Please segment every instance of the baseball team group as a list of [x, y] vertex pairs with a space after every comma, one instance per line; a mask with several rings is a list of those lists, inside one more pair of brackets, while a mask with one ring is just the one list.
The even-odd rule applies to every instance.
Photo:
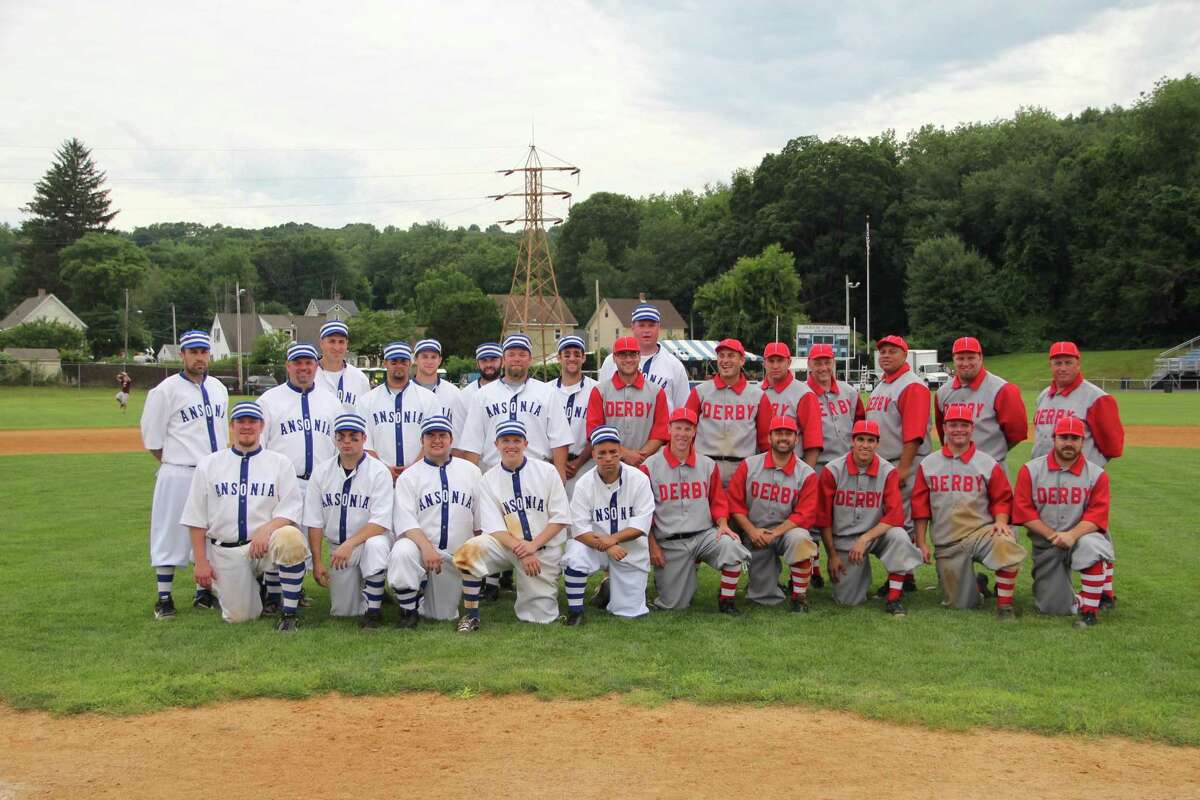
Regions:
[[[190, 330], [179, 340], [184, 368], [149, 391], [140, 425], [144, 445], [159, 462], [151, 513], [150, 558], [157, 580], [156, 619], [172, 618], [175, 571], [194, 563], [195, 609], [215, 609], [231, 624], [272, 614], [280, 631], [297, 631], [306, 572], [329, 591], [331, 616], [359, 617], [364, 630], [382, 626], [389, 585], [400, 628], [416, 627], [420, 619], [453, 620], [462, 634], [480, 630], [480, 604], [512, 586], [516, 618], [533, 623], [583, 624], [590, 576], [605, 572], [589, 603], [621, 618], [689, 607], [695, 597], [702, 561], [720, 574], [716, 609], [737, 616], [736, 594], [744, 572], [746, 601], [809, 613], [809, 590], [828, 588], [838, 605], [863, 605], [874, 595], [886, 613], [900, 617], [918, 565], [934, 563], [946, 606], [969, 610], [993, 596], [998, 621], [1012, 621], [1016, 576], [1032, 550], [1033, 605], [1041, 614], [1070, 615], [1079, 629], [1097, 625], [1099, 611], [1115, 606], [1106, 462], [1122, 454], [1124, 434], [1115, 399], [1082, 377], [1080, 350], [1071, 342], [1056, 342], [1049, 351], [1050, 384], [1036, 399], [1032, 456], [1010, 483], [1006, 455], [1029, 436], [1029, 416], [1017, 387], [986, 370], [980, 341], [966, 336], [953, 343], [955, 375], [935, 396], [908, 364], [906, 340], [891, 334], [876, 342], [882, 376], [865, 405], [857, 389], [837, 378], [831, 346], [811, 346], [806, 381], [793, 376], [788, 345], [773, 342], [764, 351], [765, 381], [751, 383], [743, 372], [746, 350], [736, 338], [718, 343], [715, 376], [692, 387], [682, 363], [659, 344], [660, 313], [651, 303], [634, 310], [630, 336], [617, 339], [596, 380], [583, 374], [585, 344], [577, 335], [557, 341], [561, 377], [547, 383], [531, 377], [532, 342], [521, 333], [476, 348], [479, 378], [462, 389], [439, 377], [441, 345], [434, 339], [391, 343], [383, 351], [387, 378], [373, 389], [364, 373], [347, 362], [349, 328], [338, 320], [322, 326], [319, 345], [296, 343], [287, 350], [287, 382], [230, 409], [226, 387], [208, 374], [209, 334]], [[870, 557], [880, 562], [888, 577], [872, 594]]]

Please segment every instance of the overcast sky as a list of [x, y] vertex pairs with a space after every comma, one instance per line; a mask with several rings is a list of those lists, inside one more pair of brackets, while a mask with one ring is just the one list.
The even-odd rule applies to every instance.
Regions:
[[580, 179], [551, 179], [579, 200], [598, 190], [644, 195], [721, 181], [797, 136], [872, 135], [891, 127], [901, 136], [924, 123], [944, 125], [1009, 116], [1019, 106], [1042, 106], [1060, 114], [1134, 102], [1161, 77], [1200, 72], [1200, 2], [1027, 1], [654, 3], [584, 2], [425, 3], [405, 2], [73, 3], [0, 0], [0, 222], [16, 223], [59, 142], [81, 137], [107, 172], [119, 228], [177, 220], [253, 227], [295, 221], [336, 227], [352, 221], [404, 226], [438, 217], [453, 227], [519, 216], [517, 201], [498, 204], [484, 198], [519, 185], [492, 172], [522, 162], [533, 129], [539, 147], [582, 168]]

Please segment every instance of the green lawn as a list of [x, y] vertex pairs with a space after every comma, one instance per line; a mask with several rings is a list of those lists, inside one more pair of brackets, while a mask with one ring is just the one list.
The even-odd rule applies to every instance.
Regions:
[[[593, 611], [583, 629], [519, 624], [511, 614], [511, 594], [485, 607], [482, 633], [460, 638], [449, 624], [424, 624], [415, 632], [389, 629], [368, 637], [352, 622], [327, 619], [327, 594], [308, 582], [317, 604], [306, 612], [299, 636], [278, 637], [267, 620], [232, 627], [187, 605], [190, 578], [178, 584], [179, 618], [166, 624], [152, 621], [153, 585], [145, 557], [153, 465], [139, 454], [0, 457], [0, 476], [10, 508], [0, 529], [0, 698], [17, 708], [128, 713], [242, 697], [302, 697], [330, 691], [375, 695], [422, 689], [452, 694], [531, 692], [543, 697], [592, 697], [617, 692], [640, 704], [682, 699], [709, 702], [781, 703], [852, 711], [869, 717], [956, 729], [980, 726], [1091, 734], [1115, 734], [1200, 746], [1200, 642], [1194, 634], [1200, 624], [1194, 593], [1200, 560], [1195, 540], [1200, 514], [1187, 500], [1200, 477], [1195, 450], [1135, 449], [1113, 466], [1120, 608], [1090, 632], [1074, 631], [1066, 618], [1041, 618], [1033, 612], [1027, 570], [1017, 586], [1021, 618], [1012, 626], [997, 625], [989, 612], [948, 612], [933, 588], [912, 597], [907, 620], [888, 619], [876, 602], [856, 609], [834, 608], [825, 591], [814, 594], [812, 615], [798, 619], [781, 608], [751, 609], [739, 620], [715, 614], [715, 576], [706, 566], [695, 610], [620, 622]], [[933, 571], [924, 567], [918, 583], [934, 586]]]
[[[1164, 349], [1156, 349], [1083, 352], [1081, 362], [1085, 377], [1117, 379], [1124, 378], [1142, 379], [1150, 376], [1153, 369], [1153, 361]], [[985, 356], [985, 363], [988, 369], [1025, 389], [1042, 389], [1050, 381], [1047, 351], [1036, 353], [1026, 353]]]

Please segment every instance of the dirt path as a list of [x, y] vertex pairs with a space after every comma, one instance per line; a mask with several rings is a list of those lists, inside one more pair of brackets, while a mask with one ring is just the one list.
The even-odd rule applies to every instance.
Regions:
[[1013, 733], [937, 732], [870, 721], [848, 714], [779, 707], [666, 705], [648, 710], [616, 700], [543, 702], [528, 696], [457, 700], [423, 693], [387, 698], [324, 697], [305, 701], [256, 700], [121, 719], [91, 715], [57, 718], [42, 713], [0, 711], [0, 798], [85, 797], [303, 797], [459, 797], [518, 796], [539, 798], [670, 797], [805, 796], [861, 800], [884, 791], [888, 798], [927, 797], [1183, 798], [1200, 796], [1200, 750], [1114, 739], [1092, 740]]

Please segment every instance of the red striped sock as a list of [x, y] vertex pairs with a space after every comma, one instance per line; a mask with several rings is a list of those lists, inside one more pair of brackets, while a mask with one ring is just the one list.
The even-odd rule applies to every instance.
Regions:
[[1081, 613], [1097, 613], [1105, 579], [1105, 565], [1104, 561], [1099, 561], [1081, 571]]
[[886, 598], [887, 603], [900, 600], [903, 594], [903, 586], [907, 573], [889, 573], [888, 580], [888, 592]]
[[738, 569], [721, 569], [720, 595], [720, 599], [725, 600], [731, 600], [735, 597], [737, 585], [741, 575], [741, 571], [739, 567]]
[[813, 573], [813, 560], [810, 559], [790, 565], [790, 571], [792, 583], [792, 598], [806, 595], [808, 588], [811, 574]]
[[997, 607], [1011, 606], [1013, 601], [1013, 593], [1018, 572], [1017, 569], [995, 570], [995, 588], [997, 600]]
[[1102, 593], [1104, 597], [1111, 598], [1114, 596], [1113, 582], [1114, 564], [1112, 561], [1104, 561], [1105, 571], [1105, 579]]

